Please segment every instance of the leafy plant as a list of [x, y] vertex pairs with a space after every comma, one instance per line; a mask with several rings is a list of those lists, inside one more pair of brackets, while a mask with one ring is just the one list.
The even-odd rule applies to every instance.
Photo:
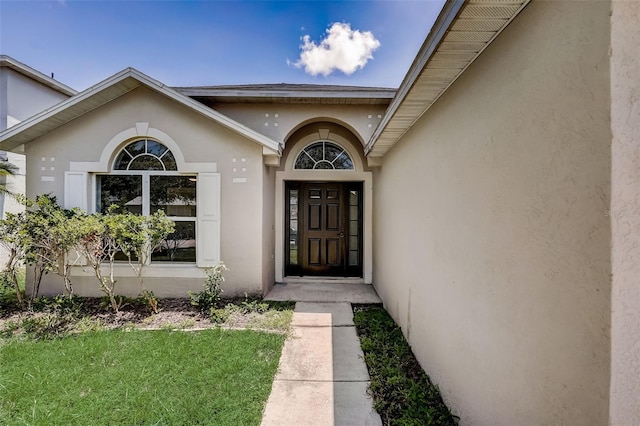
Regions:
[[119, 215], [124, 221], [124, 228], [122, 236], [118, 241], [120, 250], [126, 254], [128, 262], [136, 275], [140, 286], [142, 296], [153, 313], [158, 313], [158, 301], [153, 292], [147, 290], [144, 285], [143, 274], [143, 269], [149, 262], [152, 250], [156, 248], [175, 228], [174, 222], [166, 217], [163, 211], [159, 210], [150, 216], [146, 217], [127, 213]]
[[28, 244], [30, 237], [23, 225], [25, 221], [26, 212], [14, 213], [7, 212], [5, 219], [0, 221], [0, 244], [8, 255], [8, 259], [4, 269], [4, 274], [13, 286], [17, 302], [20, 307], [24, 309], [24, 297], [19, 281], [19, 273], [26, 258], [29, 245]]
[[421, 368], [404, 337], [401, 330], [383, 308], [377, 305], [355, 309], [354, 321], [359, 335], [364, 356], [371, 378], [369, 390], [374, 400], [374, 406], [380, 414], [384, 424], [393, 425], [419, 425], [450, 426], [457, 425], [458, 418], [452, 414], [443, 402], [438, 388]]
[[46, 194], [37, 196], [34, 203], [28, 202], [29, 209], [27, 210], [25, 226], [30, 236], [27, 257], [28, 262], [34, 266], [35, 276], [33, 290], [31, 294], [32, 302], [38, 295], [39, 287], [43, 274], [54, 271], [63, 277], [66, 293], [70, 299], [73, 295], [73, 289], [70, 278], [71, 267], [79, 260], [78, 254], [73, 258], [72, 253], [77, 246], [81, 238], [81, 222], [84, 218], [84, 214], [79, 210], [64, 210], [57, 203], [56, 196]]
[[191, 304], [199, 308], [199, 310], [205, 313], [209, 312], [213, 308], [217, 308], [223, 291], [222, 284], [224, 281], [224, 272], [229, 269], [221, 262], [220, 264], [205, 270], [206, 274], [205, 283], [203, 284], [204, 290], [200, 292], [189, 292]]
[[[93, 271], [99, 283], [100, 289], [109, 299], [110, 305], [115, 312], [118, 312], [121, 306], [122, 300], [118, 301], [115, 294], [115, 286], [116, 282], [114, 274], [114, 268], [116, 260], [116, 256], [119, 251], [119, 240], [122, 226], [120, 218], [116, 215], [102, 215], [97, 213], [86, 217], [81, 223], [81, 236], [80, 243], [78, 248]], [[102, 265], [106, 262], [108, 267], [106, 276], [103, 274]]]
[[78, 297], [74, 295], [71, 297], [66, 297], [62, 295], [56, 295], [52, 297], [42, 296], [36, 299], [32, 303], [31, 308], [35, 311], [51, 313], [55, 313], [63, 315], [67, 314], [78, 315], [82, 309], [82, 300]]

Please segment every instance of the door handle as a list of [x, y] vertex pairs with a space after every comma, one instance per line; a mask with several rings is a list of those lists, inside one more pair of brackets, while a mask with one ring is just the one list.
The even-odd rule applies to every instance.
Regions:
[[339, 235], [340, 238], [344, 238], [345, 237], [345, 233], [344, 232], [340, 232]]

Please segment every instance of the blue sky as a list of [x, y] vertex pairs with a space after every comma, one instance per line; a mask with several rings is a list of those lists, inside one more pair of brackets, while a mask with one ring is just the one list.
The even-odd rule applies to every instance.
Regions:
[[8, 55], [47, 74], [55, 73], [56, 79], [78, 90], [82, 90], [127, 67], [131, 66], [171, 86], [213, 85], [263, 83], [306, 83], [398, 87], [443, 5], [443, 0], [383, 1], [148, 1], [0, 1], [0, 53]]

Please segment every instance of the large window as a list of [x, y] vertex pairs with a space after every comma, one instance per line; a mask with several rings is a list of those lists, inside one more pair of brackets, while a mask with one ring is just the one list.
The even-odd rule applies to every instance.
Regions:
[[104, 213], [112, 204], [135, 214], [149, 215], [161, 209], [175, 224], [175, 232], [168, 236], [152, 253], [151, 260], [157, 262], [196, 262], [196, 192], [197, 176], [178, 173], [175, 159], [171, 151], [159, 142], [149, 139], [141, 139], [133, 142], [124, 147], [116, 157], [111, 174], [97, 176], [97, 210]]

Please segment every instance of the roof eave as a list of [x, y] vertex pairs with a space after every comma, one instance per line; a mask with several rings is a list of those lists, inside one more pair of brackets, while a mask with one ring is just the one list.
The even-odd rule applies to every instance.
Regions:
[[[280, 154], [282, 150], [281, 144], [274, 140], [265, 136], [190, 98], [177, 92], [160, 82], [132, 68], [128, 68], [62, 102], [0, 133], [0, 149], [11, 151], [28, 142], [71, 121], [116, 98], [121, 96], [138, 87], [143, 85], [172, 99], [213, 120], [225, 127], [248, 138], [253, 141]], [[99, 94], [108, 95], [93, 105], [89, 103], [91, 98]], [[63, 117], [64, 113], [77, 106], [77, 112], [71, 112], [71, 118]], [[58, 122], [52, 123], [56, 116], [61, 117]], [[85, 108], [79, 108], [84, 102]], [[111, 97], [109, 90], [113, 93]]]
[[74, 89], [62, 83], [27, 65], [22, 63], [7, 55], [0, 55], [0, 67], [5, 67], [13, 70], [42, 84], [58, 92], [70, 97], [76, 95], [78, 92]]
[[[427, 99], [411, 99], [412, 106], [406, 108], [413, 111], [398, 119], [398, 124], [391, 130], [389, 125], [412, 94], [418, 82], [429, 85], [429, 77], [424, 75], [427, 68], [435, 74], [442, 70], [437, 66], [429, 69], [434, 56], [439, 53], [451, 53], [450, 51], [442, 52], [441, 48], [442, 42], [447, 42], [452, 30], [469, 5], [476, 8], [496, 6], [495, 2], [484, 2], [480, 0], [448, 0], [427, 37], [394, 98], [391, 102], [378, 126], [365, 146], [365, 156], [383, 157], [413, 125], [448, 89], [458, 78], [526, 6], [531, 0], [517, 0], [500, 2], [499, 7], [509, 8], [509, 16], [504, 19], [487, 18], [485, 20], [498, 22], [499, 26], [486, 41], [478, 42], [481, 47], [476, 51], [463, 53], [469, 56], [468, 60], [458, 62], [449, 72], [449, 76], [443, 81], [441, 76], [437, 76], [439, 89]], [[387, 141], [384, 147], [376, 146], [383, 135]], [[483, 31], [484, 35], [492, 31]], [[416, 107], [416, 102], [423, 106]]]

